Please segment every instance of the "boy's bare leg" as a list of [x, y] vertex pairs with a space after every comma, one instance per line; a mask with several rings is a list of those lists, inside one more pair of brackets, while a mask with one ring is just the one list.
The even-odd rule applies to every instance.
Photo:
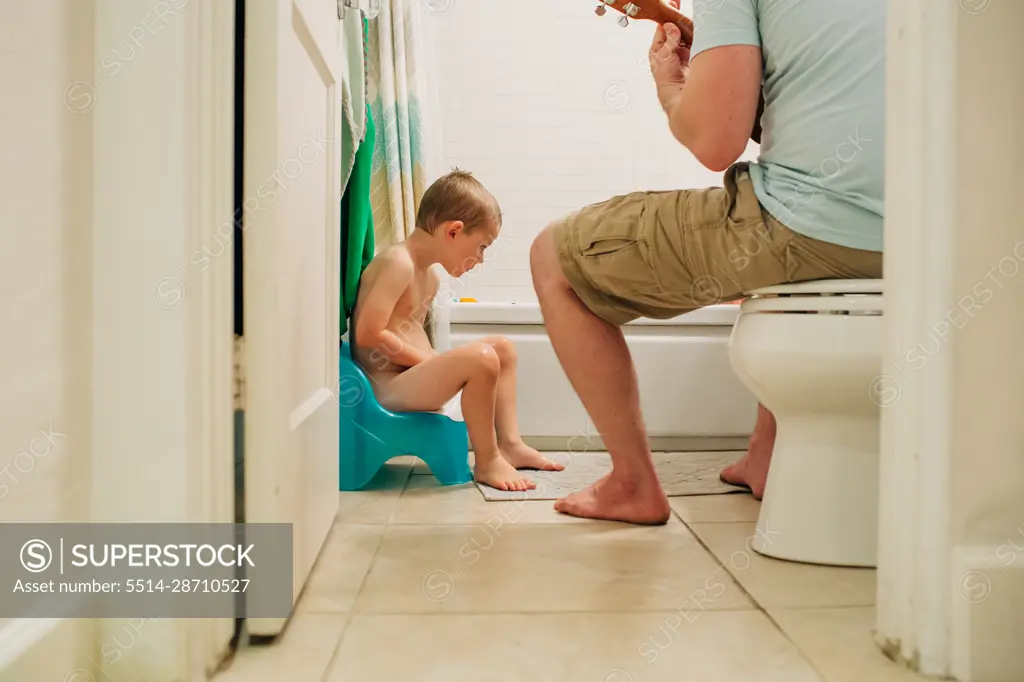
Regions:
[[500, 336], [490, 336], [482, 340], [494, 349], [500, 361], [500, 372], [497, 387], [495, 424], [499, 448], [506, 460], [518, 469], [534, 469], [550, 471], [560, 471], [564, 469], [564, 465], [552, 461], [523, 442], [519, 429], [516, 410], [516, 358], [515, 347], [507, 338]]
[[748, 451], [741, 459], [723, 470], [720, 475], [721, 479], [730, 484], [749, 487], [754, 498], [760, 501], [763, 497], [772, 456], [776, 432], [775, 418], [767, 408], [759, 404], [757, 420], [749, 442]]
[[637, 379], [628, 348], [621, 330], [598, 317], [579, 298], [560, 269], [551, 228], [538, 235], [531, 250], [531, 268], [547, 331], [562, 366], [598, 430], [612, 459], [613, 469], [608, 475], [591, 486], [556, 502], [556, 511], [576, 516], [644, 524], [663, 524], [670, 518], [670, 506], [656, 474], [641, 412]]
[[468, 432], [474, 451], [474, 479], [500, 490], [528, 490], [536, 487], [535, 483], [524, 477], [503, 457], [498, 445], [495, 430], [495, 405], [500, 362], [492, 347], [483, 343], [473, 343], [439, 354], [386, 380], [378, 379], [378, 400], [385, 408], [398, 412], [438, 411], [462, 389], [462, 409]]

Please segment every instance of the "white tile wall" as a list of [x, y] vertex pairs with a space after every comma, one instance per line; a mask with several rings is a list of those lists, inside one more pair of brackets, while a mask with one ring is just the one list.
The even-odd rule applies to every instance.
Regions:
[[[445, 165], [471, 170], [496, 195], [505, 215], [501, 241], [489, 249], [488, 262], [457, 285], [459, 295], [494, 301], [536, 301], [529, 275], [528, 250], [534, 236], [549, 222], [583, 205], [631, 191], [691, 188], [720, 184], [721, 174], [706, 170], [672, 136], [657, 100], [646, 57], [655, 28], [651, 22], [634, 22], [627, 28], [618, 27], [615, 11], [598, 18], [593, 12], [598, 1], [558, 0], [540, 12], [541, 3], [516, 5], [505, 0], [447, 0], [433, 3], [433, 12], [426, 14], [435, 43]], [[744, 158], [754, 158], [758, 147], [751, 143]], [[689, 0], [683, 0], [683, 10], [692, 16]]]

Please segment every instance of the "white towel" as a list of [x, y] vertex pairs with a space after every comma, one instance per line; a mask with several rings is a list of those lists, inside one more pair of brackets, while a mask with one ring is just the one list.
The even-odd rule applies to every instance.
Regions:
[[363, 27], [364, 15], [361, 10], [354, 8], [348, 8], [345, 13], [344, 24], [344, 37], [347, 55], [347, 64], [343, 76], [351, 96], [352, 120], [353, 133], [358, 145], [365, 138], [366, 120], [366, 72], [364, 34]]
[[341, 31], [345, 49], [342, 55], [343, 62], [339, 94], [343, 120], [342, 133], [345, 137], [340, 146], [341, 154], [341, 191], [347, 186], [354, 165], [356, 152], [365, 136], [366, 124], [366, 84], [363, 31], [363, 13], [355, 8], [347, 7], [341, 23]]

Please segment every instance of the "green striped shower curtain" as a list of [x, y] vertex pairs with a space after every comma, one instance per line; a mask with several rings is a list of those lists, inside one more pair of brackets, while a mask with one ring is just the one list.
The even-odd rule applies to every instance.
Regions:
[[415, 227], [415, 216], [424, 191], [438, 175], [438, 160], [441, 154], [440, 125], [436, 96], [436, 82], [428, 21], [444, 19], [425, 15], [424, 0], [380, 0], [380, 12], [369, 24], [367, 59], [367, 96], [376, 133], [376, 143], [371, 180], [371, 198], [377, 251], [405, 239]]

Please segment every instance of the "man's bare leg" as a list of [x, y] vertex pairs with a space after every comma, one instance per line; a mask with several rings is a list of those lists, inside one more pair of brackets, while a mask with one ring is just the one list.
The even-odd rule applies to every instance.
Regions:
[[482, 343], [473, 343], [442, 353], [400, 373], [381, 384], [378, 400], [384, 407], [397, 412], [427, 412], [439, 410], [462, 389], [462, 408], [470, 440], [474, 450], [474, 480], [502, 490], [526, 490], [535, 488], [536, 484], [524, 477], [508, 462], [503, 458], [498, 446], [495, 430], [495, 404], [500, 362], [492, 347]]
[[640, 407], [639, 392], [635, 370], [621, 329], [606, 322], [589, 310], [573, 291], [558, 262], [552, 231], [548, 228], [538, 236], [531, 249], [531, 269], [546, 328], [560, 363], [602, 437], [612, 459], [613, 469], [608, 475], [593, 485], [556, 502], [555, 510], [575, 516], [645, 524], [663, 524], [670, 518], [670, 507], [656, 475]]
[[776, 432], [776, 423], [773, 415], [764, 406], [759, 404], [757, 420], [749, 442], [747, 454], [738, 461], [723, 470], [719, 477], [727, 483], [751, 488], [754, 499], [762, 500], [764, 492], [772, 455]]
[[514, 346], [507, 338], [500, 336], [490, 336], [482, 340], [495, 350], [500, 362], [500, 373], [497, 385], [495, 424], [499, 448], [506, 460], [517, 469], [534, 469], [552, 471], [560, 471], [564, 469], [564, 465], [551, 461], [536, 450], [528, 446], [522, 439], [519, 429], [516, 410], [516, 355]]

